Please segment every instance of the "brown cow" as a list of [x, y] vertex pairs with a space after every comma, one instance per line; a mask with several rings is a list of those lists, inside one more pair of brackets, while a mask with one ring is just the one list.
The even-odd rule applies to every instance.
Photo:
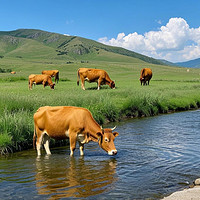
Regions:
[[70, 146], [70, 151], [71, 151], [70, 155], [72, 156], [76, 147], [76, 143], [78, 140], [80, 148], [80, 155], [83, 155], [84, 145], [90, 141], [98, 142], [100, 147], [104, 150], [110, 155], [116, 155], [117, 151], [114, 144], [114, 140], [117, 135], [118, 137], [118, 132], [111, 132], [115, 129], [105, 128], [107, 129], [102, 129], [100, 125], [94, 120], [90, 111], [84, 108], [68, 106], [60, 106], [54, 107], [46, 106], [44, 107], [40, 107], [34, 115], [34, 129], [33, 144], [35, 148], [36, 135], [37, 135], [37, 139], [36, 143], [38, 156], [41, 155], [41, 145], [43, 141], [43, 143], [47, 154], [51, 154], [49, 147], [49, 142], [50, 138], [59, 139], [65, 139], [69, 136]]
[[50, 76], [48, 75], [43, 75], [39, 74], [39, 75], [32, 74], [30, 75], [29, 76], [29, 89], [32, 89], [32, 85], [34, 84], [39, 85], [39, 84], [43, 84], [44, 89], [46, 85], [47, 86], [49, 85], [51, 89], [54, 89], [55, 84], [53, 83]]
[[58, 84], [59, 78], [59, 71], [57, 70], [45, 70], [41, 72], [43, 73], [42, 74], [50, 75], [51, 77], [55, 77], [55, 83], [57, 81]]
[[143, 85], [147, 85], [147, 81], [149, 86], [149, 83], [152, 77], [152, 70], [149, 68], [143, 68], [141, 71], [140, 80], [141, 84], [141, 86], [143, 82]]
[[13, 72], [9, 72], [12, 74], [16, 74], [16, 71], [11, 71]]
[[98, 86], [97, 90], [101, 89], [100, 88], [100, 85], [106, 84], [110, 86], [110, 88], [115, 89], [115, 85], [114, 81], [112, 81], [106, 71], [99, 69], [82, 68], [80, 68], [77, 73], [78, 75], [77, 81], [77, 85], [79, 85], [79, 79], [81, 79], [81, 86], [84, 91], [85, 89], [85, 81], [92, 82], [97, 82], [97, 86]]

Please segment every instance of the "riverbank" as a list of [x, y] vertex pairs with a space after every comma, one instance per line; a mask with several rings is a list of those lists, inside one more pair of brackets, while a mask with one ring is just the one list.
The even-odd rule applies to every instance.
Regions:
[[165, 197], [161, 200], [199, 200], [200, 198], [200, 188], [199, 181], [200, 179], [198, 179], [194, 181], [199, 183], [197, 184], [196, 184], [191, 188], [185, 189], [181, 191], [179, 191], [172, 193], [170, 196], [166, 197]]

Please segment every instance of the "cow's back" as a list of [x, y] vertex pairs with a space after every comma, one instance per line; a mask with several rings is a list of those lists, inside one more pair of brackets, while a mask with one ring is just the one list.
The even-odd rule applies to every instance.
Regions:
[[54, 76], [58, 73], [60, 72], [57, 70], [44, 70], [43, 69], [42, 74], [51, 75], [49, 76]]
[[50, 137], [55, 138], [62, 138], [66, 138], [67, 132], [70, 129], [75, 130], [73, 129], [81, 130], [86, 128], [88, 124], [92, 124], [90, 123], [92, 122], [87, 120], [91, 120], [91, 114], [87, 109], [75, 107], [67, 106], [58, 106], [54, 107], [46, 106], [38, 109], [38, 110], [34, 115], [34, 121], [36, 126], [42, 131], [46, 131]]
[[98, 69], [86, 68], [80, 68], [79, 70], [79, 74], [83, 76], [85, 79], [86, 77], [90, 80], [98, 79], [100, 77], [105, 78], [106, 76], [106, 72], [103, 70]]
[[33, 77], [34, 81], [34, 82], [39, 83], [43, 83], [41, 82], [46, 81], [51, 77], [48, 75], [44, 75], [46, 74], [42, 75], [38, 74], [40, 75], [36, 75]]
[[151, 79], [152, 77], [152, 70], [149, 68], [143, 68], [141, 71], [141, 78], [146, 78]]

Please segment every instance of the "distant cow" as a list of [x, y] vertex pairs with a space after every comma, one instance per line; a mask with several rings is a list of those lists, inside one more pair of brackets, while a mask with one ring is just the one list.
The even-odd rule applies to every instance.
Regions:
[[88, 81], [89, 83], [93, 82], [97, 82], [97, 86], [98, 86], [97, 90], [101, 89], [100, 88], [100, 85], [102, 85], [106, 84], [110, 86], [110, 88], [115, 89], [115, 85], [114, 81], [112, 81], [106, 71], [99, 69], [84, 68], [80, 68], [77, 73], [78, 75], [77, 81], [77, 85], [79, 85], [79, 79], [81, 79], [81, 86], [84, 91], [85, 89], [85, 81]]
[[118, 132], [111, 132], [115, 129], [108, 128], [104, 129], [94, 120], [90, 111], [84, 108], [68, 106], [58, 106], [54, 107], [48, 106], [40, 107], [34, 115], [34, 127], [33, 146], [35, 146], [36, 135], [37, 137], [36, 145], [37, 149], [37, 154], [41, 156], [41, 146], [43, 142], [47, 154], [51, 154], [49, 147], [49, 142], [50, 138], [57, 139], [65, 139], [69, 137], [70, 145], [70, 151], [71, 151], [70, 155], [72, 156], [76, 147], [76, 142], [79, 141], [80, 151], [80, 155], [84, 154], [83, 149], [84, 151], [84, 144], [91, 141], [98, 142], [99, 146], [104, 150], [110, 155], [116, 155], [117, 151], [114, 144], [114, 140], [117, 135], [118, 137]]
[[16, 74], [16, 71], [11, 71], [13, 72], [9, 72], [12, 74]]
[[29, 89], [32, 89], [32, 85], [35, 84], [37, 85], [42, 84], [44, 88], [49, 85], [51, 89], [54, 89], [55, 84], [52, 82], [51, 77], [52, 76], [47, 75], [43, 75], [39, 74], [39, 75], [38, 75], [33, 74], [29, 75]]
[[45, 70], [41, 72], [43, 73], [42, 74], [50, 75], [51, 77], [55, 77], [55, 83], [57, 81], [58, 84], [59, 78], [59, 71], [57, 70]]
[[149, 83], [152, 77], [152, 70], [149, 68], [143, 68], [141, 71], [140, 78], [141, 86], [143, 82], [143, 85], [147, 85], [147, 82], [149, 86]]

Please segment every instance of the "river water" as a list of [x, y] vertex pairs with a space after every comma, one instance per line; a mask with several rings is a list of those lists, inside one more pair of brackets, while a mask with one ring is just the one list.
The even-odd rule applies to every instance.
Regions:
[[0, 199], [52, 199], [118, 199], [159, 199], [173, 192], [187, 187], [195, 179], [200, 177], [200, 110], [195, 110], [146, 118], [129, 120], [118, 124], [116, 131], [120, 132], [115, 142], [118, 153], [115, 157], [111, 157], [98, 147], [97, 143], [90, 143], [85, 145], [85, 157], [79, 157], [79, 150], [76, 149], [74, 158], [69, 157], [69, 146], [65, 147], [52, 149], [52, 155], [48, 156], [43, 155], [38, 159], [35, 151], [31, 150], [16, 153], [7, 157], [0, 158]]

